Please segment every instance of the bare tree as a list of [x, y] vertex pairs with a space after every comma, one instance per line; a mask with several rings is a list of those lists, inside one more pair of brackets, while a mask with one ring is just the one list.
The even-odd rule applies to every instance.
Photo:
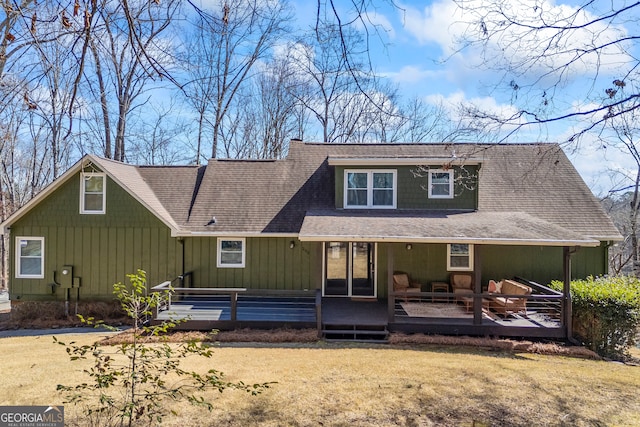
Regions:
[[[138, 100], [160, 76], [156, 72], [157, 64], [167, 68], [171, 62], [165, 39], [161, 38], [170, 25], [179, 5], [178, 0], [171, 0], [160, 3], [151, 2], [131, 3], [126, 4], [112, 0], [103, 0], [94, 24], [95, 28], [89, 44], [94, 61], [93, 68], [85, 68], [84, 72], [89, 82], [88, 86], [99, 103], [102, 117], [104, 149], [103, 156], [120, 161], [126, 161], [127, 120], [131, 111], [145, 103], [146, 99], [136, 105]], [[164, 58], [162, 64], [157, 58]], [[131, 20], [136, 24], [131, 26]]]
[[[502, 87], [511, 93], [511, 98], [516, 110], [514, 114], [500, 115], [474, 109], [469, 112], [473, 117], [489, 120], [508, 129], [505, 138], [524, 127], [561, 121], [576, 121], [577, 127], [568, 141], [575, 141], [587, 132], [604, 130], [610, 118], [632, 112], [638, 108], [640, 95], [637, 91], [627, 91], [625, 98], [604, 96], [601, 91], [605, 87], [612, 91], [618, 90], [621, 86], [639, 80], [640, 60], [632, 52], [640, 34], [635, 34], [640, 3], [612, 3], [586, 0], [575, 6], [563, 6], [540, 0], [516, 3], [499, 0], [480, 2], [472, 0], [455, 0], [461, 11], [462, 20], [467, 26], [459, 46], [461, 51], [479, 46], [483, 54], [483, 64], [494, 71], [498, 71]], [[569, 108], [562, 108], [558, 95], [565, 93], [568, 86], [575, 82], [578, 76], [590, 82], [580, 88], [582, 98]]]
[[[356, 52], [364, 52], [362, 36], [354, 30], [343, 28], [333, 22], [323, 22], [321, 26], [294, 46], [295, 52], [292, 56], [296, 62], [297, 72], [308, 88], [298, 100], [314, 117], [320, 132], [320, 138], [325, 142], [345, 142], [355, 135], [357, 126], [369, 108], [379, 108], [368, 93], [373, 91], [373, 77], [362, 62], [357, 62]], [[343, 45], [348, 46], [349, 55], [344, 54]], [[352, 77], [354, 73], [358, 74], [358, 81]]]
[[137, 125], [130, 132], [129, 158], [134, 164], [157, 165], [188, 164], [190, 160], [182, 140], [187, 133], [188, 125], [176, 110], [177, 101], [173, 100], [167, 105], [155, 105], [151, 103], [145, 106], [143, 114], [139, 109], [137, 113], [145, 115], [136, 121]]
[[[599, 136], [603, 149], [608, 151], [614, 149], [620, 151], [630, 158], [634, 160], [635, 170], [619, 170], [614, 172], [623, 175], [621, 180], [624, 184], [610, 191], [608, 204], [611, 209], [610, 213], [624, 237], [624, 241], [618, 244], [613, 253], [614, 271], [619, 272], [626, 268], [629, 262], [631, 266], [631, 271], [636, 277], [640, 277], [640, 250], [638, 241], [640, 204], [640, 111], [629, 108], [624, 104], [612, 109], [610, 116], [607, 120], [608, 128]], [[628, 98], [626, 85], [613, 92], [607, 91], [611, 98]], [[627, 110], [624, 114], [616, 114], [618, 109]], [[631, 92], [637, 92], [635, 88], [631, 88]]]
[[184, 86], [199, 117], [197, 162], [202, 155], [202, 138], [205, 122], [211, 127], [211, 136], [212, 142], [211, 155], [214, 159], [218, 154], [219, 139], [224, 127], [235, 97], [250, 76], [256, 62], [265, 57], [287, 28], [287, 23], [291, 17], [286, 1], [274, 2], [231, 0], [224, 0], [215, 10], [209, 11], [201, 10], [195, 26], [197, 32], [187, 39], [185, 47], [188, 57], [190, 79]]

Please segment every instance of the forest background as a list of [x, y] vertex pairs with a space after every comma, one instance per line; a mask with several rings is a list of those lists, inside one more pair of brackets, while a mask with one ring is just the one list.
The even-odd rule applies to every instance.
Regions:
[[467, 142], [499, 143], [559, 141], [626, 237], [613, 251], [612, 271], [638, 270], [637, 227], [640, 156], [636, 148], [638, 93], [638, 3], [593, 1], [555, 3], [544, 0], [440, 0], [430, 1], [318, 0], [314, 2], [287, 0], [0, 0], [0, 215], [3, 221], [86, 153], [138, 165], [205, 164], [209, 158], [277, 159], [286, 156], [289, 139], [332, 143]]

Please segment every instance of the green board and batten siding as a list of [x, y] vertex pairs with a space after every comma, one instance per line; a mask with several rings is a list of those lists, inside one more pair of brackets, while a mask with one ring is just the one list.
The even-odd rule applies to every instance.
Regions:
[[[486, 287], [490, 279], [499, 280], [518, 276], [545, 285], [549, 284], [551, 280], [563, 280], [563, 247], [506, 246], [490, 245], [475, 245], [475, 250], [480, 251], [482, 285]], [[409, 273], [414, 281], [425, 285], [424, 291], [428, 290], [428, 284], [435, 281], [449, 282], [449, 272], [446, 267], [447, 251], [447, 244], [412, 244], [411, 250], [407, 250], [404, 243], [380, 243], [378, 247], [378, 295], [386, 295], [388, 267], [387, 258], [393, 250], [393, 270]], [[589, 274], [603, 275], [607, 273], [607, 250], [605, 246], [593, 248], [582, 247], [572, 255], [572, 278], [577, 279], [585, 278]]]
[[44, 254], [45, 260], [44, 279], [15, 279], [15, 263], [10, 266], [13, 299], [61, 299], [65, 297], [65, 291], [59, 288], [54, 294], [50, 285], [54, 283], [54, 273], [66, 265], [73, 265], [73, 276], [79, 278], [81, 283], [80, 298], [112, 298], [113, 283], [126, 281], [126, 275], [141, 269], [145, 270], [150, 284], [172, 279], [182, 272], [181, 244], [170, 236], [170, 229], [129, 194], [109, 178], [106, 183], [106, 215], [79, 214], [80, 176], [76, 175], [57, 189], [11, 226], [11, 252], [15, 254], [15, 236], [41, 237], [45, 239]]
[[[351, 167], [335, 166], [335, 173], [335, 202], [338, 209], [343, 208], [344, 198], [344, 171], [360, 169], [368, 170], [372, 169], [379, 170], [397, 170], [397, 209], [441, 209], [474, 210], [477, 206], [478, 190], [474, 180], [467, 188], [463, 185], [469, 180], [461, 177], [466, 176], [477, 176], [478, 166], [474, 165], [464, 166], [466, 173], [462, 174], [460, 167], [453, 167], [455, 184], [454, 190], [455, 198], [449, 199], [428, 199], [428, 180], [426, 172], [421, 176], [414, 175], [419, 166], [375, 167]], [[439, 169], [436, 165], [432, 169]]]
[[[193, 279], [195, 287], [244, 287], [250, 289], [255, 289], [273, 291], [310, 291], [321, 287], [321, 242], [301, 242], [294, 238], [274, 237], [246, 237], [246, 259], [244, 268], [218, 268], [216, 259], [217, 237], [191, 237], [184, 240], [185, 248], [185, 270], [193, 272]], [[290, 241], [294, 241], [294, 248], [290, 247]]]

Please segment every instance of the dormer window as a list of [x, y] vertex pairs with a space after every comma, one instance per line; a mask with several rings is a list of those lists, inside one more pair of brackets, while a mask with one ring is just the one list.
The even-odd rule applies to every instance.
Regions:
[[396, 208], [396, 203], [397, 174], [396, 170], [345, 170], [344, 208]]
[[454, 198], [454, 174], [453, 170], [445, 170], [435, 169], [429, 171], [428, 182], [428, 197], [435, 199], [450, 199]]
[[82, 173], [81, 176], [80, 201], [80, 214], [105, 214], [106, 196], [105, 186], [106, 175], [103, 173]]

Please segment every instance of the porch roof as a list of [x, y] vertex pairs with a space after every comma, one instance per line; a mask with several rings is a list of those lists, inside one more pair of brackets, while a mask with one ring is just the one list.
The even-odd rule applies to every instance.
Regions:
[[599, 246], [601, 242], [523, 212], [503, 212], [419, 211], [406, 211], [364, 210], [360, 211], [346, 210], [320, 210], [307, 212], [299, 234], [300, 241], [378, 241], [428, 243], [453, 243], [552, 246]]

